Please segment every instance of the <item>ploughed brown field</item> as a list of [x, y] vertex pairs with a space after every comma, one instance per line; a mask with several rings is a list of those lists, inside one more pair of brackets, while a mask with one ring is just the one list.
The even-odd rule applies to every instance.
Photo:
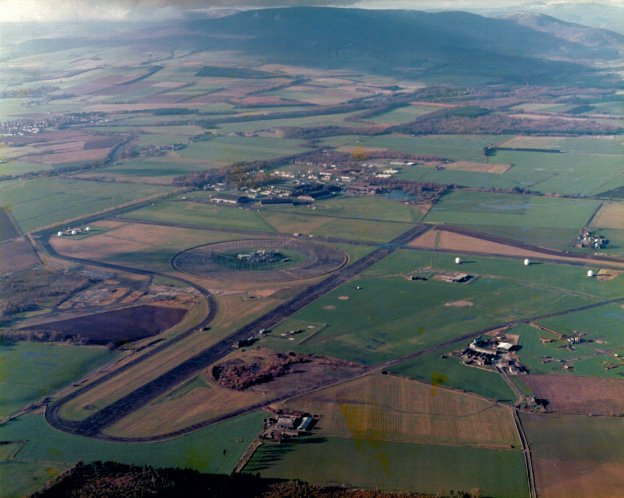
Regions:
[[45, 323], [23, 330], [45, 334], [49, 334], [51, 338], [68, 339], [75, 338], [91, 344], [106, 344], [112, 342], [119, 344], [155, 335], [173, 326], [183, 318], [188, 310], [182, 308], [142, 305], [59, 321]]
[[33, 267], [39, 264], [39, 260], [33, 250], [31, 245], [22, 236], [15, 239], [0, 243], [0, 275], [25, 270]]
[[531, 388], [536, 397], [548, 400], [547, 411], [552, 412], [585, 415], [604, 415], [609, 416], [620, 415], [624, 413], [624, 380], [593, 377], [562, 375], [530, 375], [523, 378], [523, 382]]
[[0, 243], [20, 236], [20, 232], [11, 215], [6, 208], [0, 208]]

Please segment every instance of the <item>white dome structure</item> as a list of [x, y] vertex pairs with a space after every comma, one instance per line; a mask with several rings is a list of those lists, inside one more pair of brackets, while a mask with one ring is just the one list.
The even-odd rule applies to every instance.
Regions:
[[524, 266], [529, 266], [531, 263], [531, 261], [527, 258], [526, 257], [523, 261]]

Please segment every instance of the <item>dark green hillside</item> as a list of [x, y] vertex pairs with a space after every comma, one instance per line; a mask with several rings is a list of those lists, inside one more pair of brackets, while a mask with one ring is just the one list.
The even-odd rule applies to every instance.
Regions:
[[197, 35], [194, 42], [212, 46], [219, 40], [222, 44], [224, 35], [237, 36], [227, 41], [231, 48], [237, 48], [268, 61], [331, 68], [352, 68], [386, 74], [395, 74], [423, 78], [446, 74], [477, 76], [492, 81], [543, 83], [567, 83], [589, 77], [593, 71], [587, 66], [569, 61], [605, 59], [615, 56], [614, 50], [563, 40], [555, 35], [520, 25], [514, 20], [488, 18], [463, 12], [428, 13], [415, 11], [374, 11], [354, 9], [307, 8], [287, 8], [244, 12], [223, 18], [188, 22], [186, 28]]

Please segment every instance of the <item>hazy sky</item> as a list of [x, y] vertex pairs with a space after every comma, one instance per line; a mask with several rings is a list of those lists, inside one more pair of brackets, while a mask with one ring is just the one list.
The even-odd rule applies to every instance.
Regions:
[[[199, 8], [245, 6], [257, 7], [283, 5], [320, 5], [353, 6], [373, 8], [444, 9], [459, 9], [505, 7], [512, 7], [535, 2], [530, 0], [315, 0], [103, 0], [99, 1], [87, 0], [0, 0], [0, 20], [10, 22], [47, 21], [122, 20], [161, 20], [181, 17], [183, 8]], [[595, 2], [584, 0], [541, 0], [543, 4], [562, 3], [601, 3], [615, 5], [624, 7], [624, 0], [602, 0]]]

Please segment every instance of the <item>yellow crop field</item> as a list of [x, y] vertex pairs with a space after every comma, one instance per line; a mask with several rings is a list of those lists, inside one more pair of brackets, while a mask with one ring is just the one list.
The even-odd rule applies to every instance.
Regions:
[[510, 407], [497, 404], [479, 397], [428, 385], [402, 378], [378, 374], [373, 374], [302, 397], [289, 403], [290, 407], [321, 415], [318, 436], [331, 436], [367, 440], [441, 444], [471, 445], [498, 448], [508, 448], [512, 445], [519, 446], [520, 442]]
[[620, 202], [610, 202], [605, 204], [604, 204], [593, 220], [592, 225], [596, 227], [601, 228], [624, 229], [624, 203]]

